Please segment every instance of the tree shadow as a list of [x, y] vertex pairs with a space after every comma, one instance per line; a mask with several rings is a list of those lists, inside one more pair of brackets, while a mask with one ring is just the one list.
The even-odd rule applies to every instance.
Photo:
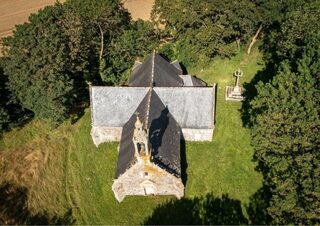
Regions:
[[246, 81], [243, 85], [243, 86], [245, 90], [243, 94], [244, 98], [240, 112], [241, 112], [241, 117], [243, 125], [244, 126], [248, 127], [252, 127], [253, 123], [251, 117], [253, 115], [254, 115], [258, 114], [257, 110], [254, 111], [251, 106], [251, 102], [257, 95], [257, 89], [256, 87], [259, 82], [266, 83], [270, 81], [273, 77], [275, 74], [276, 69], [275, 68], [273, 64], [269, 63], [268, 63], [264, 69], [257, 72], [253, 79], [248, 83]]
[[251, 224], [258, 225], [256, 224], [262, 225], [266, 225], [271, 223], [271, 218], [269, 214], [268, 216], [267, 210], [269, 206], [270, 208], [270, 200], [271, 196], [270, 189], [267, 185], [264, 184], [261, 188], [254, 193], [250, 198], [250, 202], [248, 206], [246, 208], [249, 218]]
[[206, 194], [205, 196], [190, 198], [183, 198], [179, 200], [171, 200], [164, 204], [159, 205], [153, 212], [152, 215], [145, 219], [143, 223], [145, 225], [246, 225], [250, 224], [253, 225], [266, 225], [271, 223], [271, 218], [266, 211], [269, 206], [270, 194], [269, 187], [265, 185], [250, 197], [250, 203], [245, 207], [248, 217], [246, 217], [241, 206], [240, 200], [230, 198], [228, 194], [224, 194], [220, 197], [215, 196], [211, 193]]
[[73, 224], [76, 222], [72, 215], [72, 210], [70, 209], [62, 216], [49, 217], [46, 213], [42, 214], [33, 214], [28, 208], [27, 202], [28, 198], [28, 189], [24, 187], [19, 187], [7, 182], [0, 185], [0, 225], [11, 225], [15, 224], [19, 225], [24, 224], [35, 224], [44, 225], [53, 224], [66, 225]]
[[[268, 207], [270, 207], [270, 202], [271, 194], [270, 189], [266, 176], [269, 169], [261, 162], [257, 160], [256, 156], [253, 156], [253, 161], [258, 162], [255, 170], [263, 174], [264, 179], [264, 183], [262, 187], [258, 190], [250, 197], [250, 201], [246, 208], [248, 215], [250, 224], [255, 224], [263, 225], [270, 224], [272, 219], [271, 218], [267, 211]], [[245, 99], [243, 100], [241, 110], [240, 109], [243, 126], [248, 127], [252, 127], [254, 122], [252, 120], [255, 115], [260, 114], [263, 110], [262, 108], [254, 109], [252, 108], [251, 103], [258, 94], [257, 91], [257, 86], [259, 83], [264, 84], [271, 81], [276, 74], [277, 69], [272, 61], [269, 61], [264, 69], [258, 71], [252, 80], [248, 83], [244, 83], [243, 85], [245, 89], [244, 95]]]
[[82, 102], [84, 103], [81, 103], [74, 107], [70, 112], [71, 124], [75, 124], [85, 113], [85, 109], [90, 105], [86, 102]]
[[176, 225], [184, 225], [203, 224], [207, 225], [210, 224], [235, 225], [244, 224], [248, 224], [248, 220], [243, 214], [240, 201], [230, 198], [227, 194], [223, 194], [222, 197], [215, 197], [212, 193], [208, 193], [205, 197], [185, 198], [180, 199], [182, 200], [172, 200], [165, 204], [161, 205], [156, 208], [151, 216], [146, 219], [143, 224], [156, 224], [169, 225], [167, 224]]

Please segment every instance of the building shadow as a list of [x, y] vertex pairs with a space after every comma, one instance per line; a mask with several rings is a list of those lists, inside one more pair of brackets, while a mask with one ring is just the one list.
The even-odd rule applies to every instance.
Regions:
[[152, 121], [149, 130], [149, 137], [150, 143], [155, 154], [153, 155], [157, 155], [158, 153], [158, 149], [161, 147], [162, 143], [163, 136], [169, 124], [169, 111], [167, 107], [166, 108], [162, 110], [160, 116]]
[[180, 155], [181, 167], [181, 176], [182, 182], [186, 187], [187, 179], [187, 169], [188, 167], [186, 155], [186, 143], [182, 133], [181, 131], [180, 151]]
[[[185, 142], [181, 128], [173, 125], [169, 125], [170, 119], [169, 115], [169, 111], [166, 106], [161, 112], [160, 116], [152, 121], [150, 126], [149, 133], [149, 138], [153, 153], [154, 158], [153, 161], [163, 168], [166, 168], [166, 170], [170, 170], [170, 167], [166, 165], [159, 157], [165, 155], [164, 150], [160, 150], [163, 143], [169, 140], [169, 144], [165, 144], [165, 146], [176, 148], [171, 145], [176, 142], [179, 142], [179, 146], [175, 146], [180, 149], [179, 156], [174, 155], [173, 159], [179, 158], [181, 166], [181, 170], [177, 170], [171, 169], [173, 174], [181, 176], [182, 181], [185, 186], [187, 179], [187, 173], [186, 146]], [[177, 132], [180, 132], [181, 136], [178, 141], [173, 139], [168, 136], [171, 136]], [[169, 130], [169, 134], [164, 135], [167, 129]], [[164, 140], [163, 139], [164, 136], [167, 136]], [[173, 157], [170, 155], [171, 159]]]
[[184, 74], [184, 75], [188, 74], [188, 72], [186, 66], [181, 62], [179, 62], [180, 68], [181, 66], [182, 74]]
[[214, 126], [216, 124], [216, 120], [217, 110], [216, 111], [217, 107], [217, 105], [218, 101], [217, 103], [218, 93], [218, 83], [215, 84], [215, 88], [214, 93], [215, 91], [214, 100], [214, 120], [213, 118], [214, 122]]
[[199, 81], [199, 83], [200, 83], [202, 84], [197, 86], [204, 87], [202, 86], [207, 87], [208, 85], [209, 84], [197, 76], [196, 75], [192, 75], [192, 77], [193, 77]]
[[208, 193], [205, 197], [183, 198], [179, 200], [172, 200], [169, 202], [159, 206], [154, 210], [153, 214], [144, 221], [143, 224], [152, 225], [156, 224], [165, 225], [213, 225], [231, 225], [248, 224], [248, 220], [243, 214], [240, 201], [235, 199], [230, 198], [227, 194], [222, 195], [222, 197], [215, 197], [212, 193]]
[[49, 217], [46, 213], [40, 214], [34, 214], [29, 210], [27, 202], [28, 198], [28, 189], [25, 187], [19, 187], [7, 182], [0, 185], [0, 224], [3, 225], [39, 225], [47, 225], [51, 224], [62, 225], [68, 225], [73, 224], [76, 222], [72, 215], [72, 211], [70, 208], [63, 216], [59, 216]]

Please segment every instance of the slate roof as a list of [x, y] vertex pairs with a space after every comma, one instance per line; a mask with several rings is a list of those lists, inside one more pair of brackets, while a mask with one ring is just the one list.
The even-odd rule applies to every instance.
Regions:
[[172, 65], [176, 67], [176, 68], [180, 70], [180, 71], [182, 75], [183, 71], [180, 64], [177, 60], [173, 60], [175, 61], [171, 62]]
[[135, 110], [148, 92], [149, 88], [137, 87], [113, 87], [93, 86], [90, 90], [91, 105], [92, 113], [92, 126], [118, 127], [122, 127], [127, 120], [131, 117]]
[[[160, 98], [163, 104], [168, 107], [169, 110], [179, 124], [181, 128], [192, 128], [196, 129], [207, 128], [212, 128], [214, 121], [214, 102], [215, 96], [214, 87], [154, 87], [153, 90]], [[122, 127], [129, 119], [135, 111], [140, 103], [148, 92], [150, 88], [146, 87], [97, 87], [93, 86], [91, 90], [92, 122], [92, 126], [118, 127]]]
[[136, 87], [180, 87], [184, 85], [183, 80], [178, 76], [183, 73], [177, 67], [170, 63], [160, 55], [157, 53], [153, 53], [145, 62], [140, 65], [135, 66], [129, 80], [129, 86]]
[[178, 76], [182, 79], [184, 83], [184, 87], [204, 87], [208, 85], [203, 81], [202, 80], [197, 78], [197, 77], [190, 75], [180, 75]]
[[215, 87], [183, 87], [179, 88], [175, 87], [155, 87], [154, 90], [163, 102], [165, 106], [167, 106], [170, 112], [182, 128], [207, 129], [212, 129], [214, 124], [214, 113]]
[[134, 146], [132, 139], [135, 126], [134, 125], [136, 121], [136, 114], [138, 114], [145, 128], [149, 130], [149, 145], [152, 149], [152, 160], [155, 164], [178, 177], [182, 176], [181, 175], [180, 150], [181, 129], [179, 125], [166, 107], [162, 102], [154, 90], [150, 88], [149, 92], [144, 98], [128, 121], [123, 127], [120, 143], [118, 159], [118, 163], [116, 171], [116, 179], [135, 163], [134, 150]]

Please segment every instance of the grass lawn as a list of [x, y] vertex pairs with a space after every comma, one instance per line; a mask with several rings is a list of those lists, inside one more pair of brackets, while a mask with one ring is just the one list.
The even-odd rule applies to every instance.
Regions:
[[[85, 115], [73, 125], [68, 121], [55, 130], [51, 130], [46, 126], [39, 126], [39, 121], [30, 123], [20, 130], [14, 130], [3, 135], [3, 141], [0, 145], [0, 150], [10, 151], [18, 147], [23, 147], [34, 140], [42, 138], [49, 141], [34, 143], [45, 149], [55, 144], [56, 152], [64, 156], [60, 163], [55, 163], [55, 170], [48, 170], [43, 179], [54, 178], [59, 181], [60, 190], [52, 187], [52, 192], [46, 188], [45, 193], [49, 194], [45, 199], [50, 204], [46, 209], [48, 213], [59, 213], [60, 205], [66, 210], [70, 207], [77, 224], [143, 224], [148, 217], [156, 214], [155, 209], [169, 202], [176, 202], [174, 197], [126, 197], [122, 203], [118, 203], [114, 197], [111, 187], [113, 181], [117, 159], [117, 143], [108, 143], [95, 147], [90, 137], [91, 121], [89, 109], [87, 109]], [[240, 115], [241, 102], [226, 102], [224, 98], [226, 85], [233, 85], [235, 79], [232, 75], [237, 68], [243, 69], [244, 75], [239, 82], [250, 81], [258, 70], [263, 66], [261, 56], [258, 52], [254, 51], [251, 56], [240, 54], [230, 59], [217, 59], [206, 68], [195, 68], [190, 70], [190, 74], [195, 74], [210, 84], [216, 83], [218, 88], [217, 97], [216, 121], [213, 142], [186, 142], [187, 179], [185, 193], [186, 199], [196, 199], [211, 193], [215, 198], [224, 195], [241, 203], [243, 214], [247, 216], [246, 207], [249, 203], [249, 199], [262, 185], [262, 176], [254, 170], [255, 164], [252, 160], [253, 150], [250, 144], [249, 131], [243, 127]], [[41, 187], [34, 188], [42, 195]], [[60, 197], [58, 202], [52, 202], [56, 197]], [[59, 191], [64, 191], [58, 195], [52, 193]], [[168, 214], [176, 211], [171, 209]], [[53, 166], [49, 164], [48, 169]]]

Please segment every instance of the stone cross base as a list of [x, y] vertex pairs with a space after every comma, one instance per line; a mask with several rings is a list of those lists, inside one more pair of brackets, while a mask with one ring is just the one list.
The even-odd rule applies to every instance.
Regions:
[[240, 86], [235, 87], [231, 86], [226, 86], [226, 93], [225, 98], [228, 102], [228, 100], [241, 101], [244, 99], [243, 94], [245, 90], [243, 87], [238, 87]]

